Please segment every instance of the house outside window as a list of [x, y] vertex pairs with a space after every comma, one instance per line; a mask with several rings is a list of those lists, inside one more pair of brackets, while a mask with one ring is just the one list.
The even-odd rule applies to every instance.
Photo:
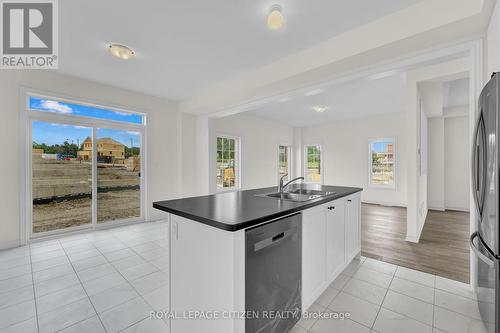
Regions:
[[218, 191], [235, 190], [240, 188], [240, 138], [223, 135], [218, 135], [217, 138], [216, 174], [216, 186]]
[[383, 139], [378, 139], [370, 140], [369, 145], [369, 186], [376, 187], [395, 188], [395, 142], [394, 138], [385, 138]]

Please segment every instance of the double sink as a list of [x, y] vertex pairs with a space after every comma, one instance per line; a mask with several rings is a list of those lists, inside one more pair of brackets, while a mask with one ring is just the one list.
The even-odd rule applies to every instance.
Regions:
[[316, 199], [336, 194], [332, 192], [311, 188], [302, 184], [295, 187], [292, 187], [288, 190], [281, 192], [275, 192], [257, 195], [257, 196], [270, 198], [275, 199], [290, 201], [302, 202]]

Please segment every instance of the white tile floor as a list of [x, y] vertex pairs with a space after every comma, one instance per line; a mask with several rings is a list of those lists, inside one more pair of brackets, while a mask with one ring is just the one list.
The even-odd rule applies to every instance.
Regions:
[[[33, 244], [29, 246], [0, 252], [0, 332], [39, 333], [52, 332], [167, 332], [166, 322], [148, 319], [151, 310], [168, 310], [168, 234], [167, 223], [158, 222], [130, 226], [78, 235]], [[347, 268], [313, 305], [311, 311], [334, 312], [347, 312], [352, 315], [348, 320], [301, 320], [292, 332], [336, 333], [369, 332], [389, 333], [394, 332], [433, 332], [466, 333], [486, 332], [481, 322], [474, 294], [468, 285], [371, 259], [363, 258], [350, 264]]]
[[59, 239], [34, 243], [28, 246], [0, 252], [0, 332], [17, 332], [21, 333], [38, 332], [82, 332], [89, 333], [108, 332], [166, 332], [169, 326], [163, 321], [148, 319], [151, 310], [168, 310], [168, 224], [163, 222], [156, 222], [129, 226], [64, 237]]
[[441, 332], [456, 333], [481, 333], [487, 331], [480, 320], [477, 301], [469, 285], [368, 258], [361, 257], [361, 259], [353, 261], [346, 269], [315, 302], [309, 311], [333, 312], [337, 313], [341, 312], [350, 313], [350, 318], [346, 320], [331, 319], [309, 320], [301, 320], [293, 330], [293, 333], [349, 333], [353, 332], [406, 333], [437, 333]]

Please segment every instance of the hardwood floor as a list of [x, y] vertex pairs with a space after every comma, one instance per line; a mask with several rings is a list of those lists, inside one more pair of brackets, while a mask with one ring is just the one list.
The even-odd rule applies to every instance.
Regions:
[[380, 205], [362, 204], [362, 255], [409, 268], [468, 283], [470, 278], [469, 220], [469, 213], [453, 211], [429, 211], [419, 244], [405, 241], [406, 231], [406, 208], [378, 206]]

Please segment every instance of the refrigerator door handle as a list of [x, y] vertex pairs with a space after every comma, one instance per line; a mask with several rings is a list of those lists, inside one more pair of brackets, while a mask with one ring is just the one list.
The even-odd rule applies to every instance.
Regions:
[[494, 261], [487, 256], [482, 253], [476, 246], [474, 242], [474, 239], [477, 238], [478, 234], [478, 233], [476, 230], [470, 237], [470, 246], [474, 253], [484, 262], [489, 266], [492, 267], [494, 267]]
[[471, 167], [472, 177], [472, 191], [474, 202], [477, 208], [479, 208], [478, 195], [477, 197], [478, 191], [478, 154], [478, 141], [477, 143], [479, 125], [480, 121], [480, 117], [478, 117], [474, 127], [473, 138], [473, 143], [471, 151], [472, 151]]
[[485, 169], [486, 167], [486, 155], [485, 157], [486, 150], [484, 146], [486, 143], [484, 136], [484, 120], [482, 112], [481, 110], [474, 128], [474, 143], [472, 149], [472, 159], [471, 163], [472, 177], [473, 197], [475, 205], [480, 216], [482, 216], [485, 197], [484, 196], [485, 184], [486, 182], [484, 178], [486, 173]]

